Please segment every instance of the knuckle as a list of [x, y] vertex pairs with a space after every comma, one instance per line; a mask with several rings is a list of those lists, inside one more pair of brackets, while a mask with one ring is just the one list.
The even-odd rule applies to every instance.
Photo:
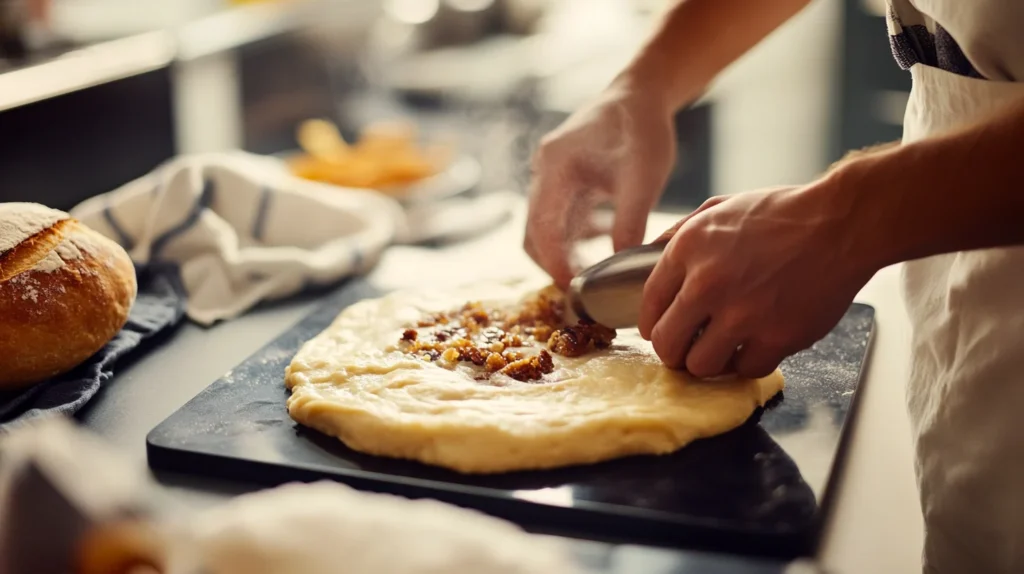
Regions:
[[734, 336], [743, 335], [756, 320], [756, 315], [748, 310], [741, 308], [724, 311], [716, 320], [720, 322], [724, 330]]
[[693, 292], [684, 285], [684, 287], [678, 290], [672, 297], [669, 303], [669, 306], [676, 305], [681, 308], [687, 308], [691, 307], [694, 301], [698, 299]]
[[756, 379], [768, 376], [774, 371], [777, 365], [773, 366], [766, 362], [761, 364], [756, 363], [746, 364], [742, 362], [736, 365], [736, 373], [741, 377], [751, 379]]
[[654, 279], [646, 281], [642, 289], [641, 304], [641, 317], [646, 317], [652, 313], [656, 300], [660, 299], [660, 295], [664, 288], [661, 286], [661, 282]]
[[[670, 292], [671, 288], [667, 283], [666, 278], [655, 274], [653, 274], [644, 284], [642, 292], [641, 305], [642, 310], [653, 314], [656, 310], [662, 312], [666, 309], [658, 309], [659, 305], [669, 302], [678, 295]], [[657, 319], [661, 317], [651, 317]]]
[[694, 257], [692, 251], [693, 242], [689, 240], [687, 229], [683, 225], [672, 238], [665, 252], [662, 256], [667, 261], [677, 268], [686, 270], [686, 279], [695, 278], [697, 274], [702, 274], [699, 266], [700, 260]]
[[685, 281], [685, 288], [680, 291], [680, 296], [684, 297], [694, 303], [699, 301], [704, 302], [715, 299], [717, 294], [721, 292], [724, 283], [718, 275], [711, 273], [698, 273], [690, 277], [689, 275]]
[[539, 141], [533, 156], [535, 166], [539, 166], [550, 160], [558, 155], [559, 142], [561, 141], [558, 135], [552, 133], [544, 136]]
[[676, 235], [679, 230], [683, 225], [683, 221], [679, 221], [662, 233], [655, 242], [664, 241]]
[[689, 353], [686, 359], [686, 368], [689, 373], [696, 377], [701, 378], [710, 377], [716, 375], [715, 368], [708, 354], [701, 351], [701, 349], [695, 349]]
[[661, 256], [674, 266], [686, 268], [689, 257], [689, 253], [686, 247], [687, 243], [686, 238], [686, 229], [685, 226], [678, 229]]
[[721, 196], [713, 196], [704, 200], [699, 207], [698, 210], [704, 210], [708, 208], [713, 207], [718, 204], [721, 200], [720, 199]]
[[694, 211], [694, 216], [698, 217], [705, 214], [710, 209], [722, 203], [726, 198], [726, 196], [716, 195], [718, 196], [713, 196], [703, 201], [696, 211]]
[[543, 149], [550, 148], [553, 144], [561, 139], [561, 129], [555, 129], [544, 134], [538, 141], [538, 149]]
[[665, 365], [670, 368], [674, 369], [680, 366], [669, 339], [664, 332], [655, 329], [651, 341], [655, 352]]
[[701, 251], [696, 246], [708, 245], [709, 235], [709, 230], [706, 218], [701, 214], [685, 221], [680, 224], [673, 234], [679, 257], [689, 257], [692, 255], [699, 255]]
[[522, 246], [524, 250], [531, 258], [535, 258], [535, 252], [533, 244], [528, 234], [523, 242]]
[[776, 326], [776, 327], [765, 331], [761, 338], [761, 344], [767, 349], [771, 351], [775, 354], [784, 354], [788, 349], [800, 346], [797, 340], [799, 336], [794, 330], [786, 326]]
[[753, 352], [746, 352], [742, 351], [735, 365], [735, 369], [738, 375], [748, 378], [759, 378], [767, 376], [776, 370], [786, 355], [780, 348], [759, 340]]
[[748, 378], [760, 378], [765, 377], [773, 373], [781, 362], [782, 357], [766, 356], [754, 361], [737, 364], [737, 373], [742, 376]]

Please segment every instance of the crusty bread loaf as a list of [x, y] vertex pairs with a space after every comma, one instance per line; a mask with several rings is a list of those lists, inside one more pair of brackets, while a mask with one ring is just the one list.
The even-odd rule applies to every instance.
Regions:
[[137, 290], [134, 268], [128, 255], [119, 245], [88, 228], [64, 212], [29, 203], [0, 203], [0, 391], [28, 386], [72, 369], [101, 349], [125, 324]]

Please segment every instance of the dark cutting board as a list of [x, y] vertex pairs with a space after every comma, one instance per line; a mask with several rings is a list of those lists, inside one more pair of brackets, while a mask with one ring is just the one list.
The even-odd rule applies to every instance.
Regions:
[[815, 551], [850, 419], [873, 331], [874, 309], [855, 303], [835, 329], [815, 346], [790, 358], [782, 366], [786, 381], [785, 394], [754, 414], [746, 424], [726, 434], [694, 443], [670, 455], [632, 457], [604, 463], [549, 471], [512, 473], [498, 476], [466, 476], [417, 463], [367, 456], [348, 449], [335, 439], [296, 425], [285, 409], [284, 369], [303, 342], [321, 332], [346, 305], [379, 293], [362, 281], [352, 281], [327, 297], [319, 309], [211, 385], [154, 429], [147, 438], [148, 459], [152, 468], [272, 484], [330, 478], [364, 489], [441, 499], [509, 518], [528, 526], [567, 531], [594, 538], [785, 558], [810, 555]]

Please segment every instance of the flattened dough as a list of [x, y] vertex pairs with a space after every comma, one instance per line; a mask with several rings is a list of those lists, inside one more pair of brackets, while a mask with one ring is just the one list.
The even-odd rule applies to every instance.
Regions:
[[649, 344], [634, 330], [621, 330], [611, 347], [574, 358], [554, 355], [554, 370], [541, 380], [521, 382], [499, 374], [480, 382], [480, 368], [461, 363], [453, 370], [402, 352], [396, 346], [404, 330], [425, 316], [458, 308], [468, 301], [480, 301], [486, 309], [513, 308], [542, 285], [521, 282], [513, 284], [477, 284], [443, 292], [401, 291], [348, 306], [329, 327], [302, 347], [286, 371], [286, 383], [292, 393], [287, 402], [289, 413], [296, 422], [336, 437], [352, 449], [374, 455], [414, 460], [467, 473], [495, 473], [593, 463], [628, 455], [670, 453], [695, 440], [720, 434], [736, 428], [784, 387], [779, 371], [763, 379], [700, 380], [664, 367]]

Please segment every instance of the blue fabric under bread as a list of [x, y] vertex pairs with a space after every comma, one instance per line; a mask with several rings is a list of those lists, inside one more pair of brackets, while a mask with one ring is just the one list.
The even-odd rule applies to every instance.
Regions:
[[130, 353], [143, 347], [157, 335], [169, 330], [181, 322], [185, 314], [186, 297], [176, 267], [167, 265], [153, 265], [138, 271], [139, 292], [126, 325], [106, 346], [88, 360], [71, 371], [25, 390], [0, 394], [0, 433], [39, 417], [54, 415], [73, 415], [89, 402], [113, 376], [123, 358]]

